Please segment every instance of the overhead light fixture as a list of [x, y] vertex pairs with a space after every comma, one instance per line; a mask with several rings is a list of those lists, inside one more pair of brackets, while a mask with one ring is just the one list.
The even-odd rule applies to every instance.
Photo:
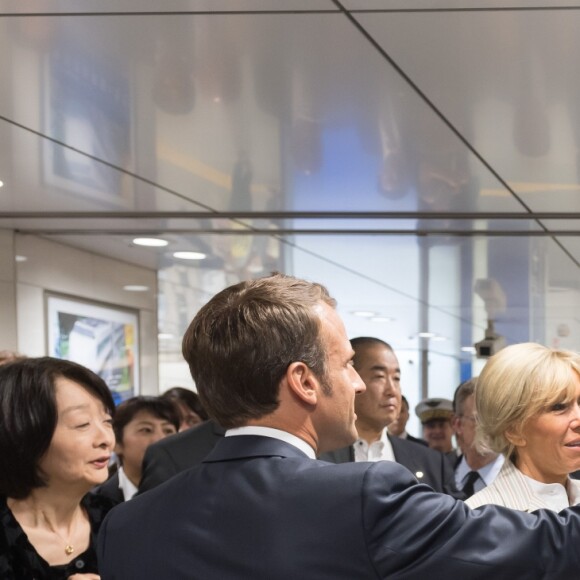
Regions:
[[149, 287], [144, 285], [126, 285], [122, 287], [125, 291], [136, 292], [144, 292], [149, 290]]
[[28, 260], [29, 259], [25, 256], [21, 255], [16, 255], [15, 257], [15, 261], [18, 262], [24, 262]]
[[173, 256], [176, 258], [186, 260], [202, 260], [206, 258], [206, 254], [201, 252], [187, 251], [178, 251], [173, 253]]
[[0, 180], [0, 187], [3, 187], [4, 183], [4, 182]]
[[383, 316], [373, 316], [371, 319], [372, 322], [381, 323], [393, 322], [395, 319], [391, 317]]
[[174, 338], [174, 335], [170, 333], [165, 333], [161, 332], [159, 333], [158, 334], [158, 339], [161, 340], [169, 340]]
[[475, 354], [476, 352], [476, 351], [475, 347], [471, 346], [463, 346], [465, 347], [461, 347], [461, 351], [467, 353], [471, 354]]
[[418, 337], [423, 338], [430, 338], [428, 339], [435, 338], [437, 335], [435, 333], [429, 332], [419, 332], [417, 335]]
[[367, 318], [371, 318], [377, 315], [377, 313], [373, 311], [369, 311], [362, 310], [358, 311], [352, 311], [351, 313], [356, 316]]
[[168, 241], [160, 238], [149, 238], [133, 238], [133, 244], [141, 246], [150, 247], [166, 247], [169, 243]]

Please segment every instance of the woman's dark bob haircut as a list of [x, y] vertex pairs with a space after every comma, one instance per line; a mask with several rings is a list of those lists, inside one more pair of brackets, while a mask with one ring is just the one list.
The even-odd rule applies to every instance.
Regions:
[[0, 366], [0, 494], [15, 499], [23, 499], [29, 496], [32, 490], [47, 485], [46, 477], [39, 468], [39, 462], [50, 446], [58, 419], [58, 413], [56, 399], [56, 383], [58, 378], [65, 378], [78, 384], [102, 402], [107, 411], [113, 414], [114, 404], [111, 394], [105, 382], [92, 371], [74, 362], [48, 357], [20, 359]]

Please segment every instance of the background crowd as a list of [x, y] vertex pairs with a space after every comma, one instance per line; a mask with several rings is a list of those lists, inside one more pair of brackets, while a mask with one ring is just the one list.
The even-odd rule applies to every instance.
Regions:
[[[419, 577], [428, 565], [445, 557], [448, 572], [497, 578], [500, 565], [507, 577], [564, 577], [573, 562], [553, 564], [545, 552], [520, 569], [506, 564], [516, 550], [527, 555], [548, 539], [556, 550], [563, 528], [577, 540], [580, 533], [580, 514], [566, 508], [580, 504], [580, 482], [575, 477], [580, 467], [580, 355], [531, 343], [510, 345], [489, 359], [480, 376], [458, 385], [453, 399], [427, 398], [414, 408], [423, 428], [422, 439], [406, 432], [409, 411], [397, 355], [388, 343], [372, 336], [347, 339], [333, 302], [322, 287], [279, 275], [224, 290], [199, 312], [184, 339], [184, 352], [201, 395], [177, 386], [157, 397], [135, 396], [115, 406], [106, 383], [92, 371], [71, 361], [0, 351], [0, 578], [12, 579], [45, 578], [83, 580], [138, 577], [157, 578], [155, 570], [165, 548], [176, 553], [177, 563], [167, 577], [213, 577], [181, 570], [194, 563], [207, 573], [223, 568], [212, 560], [225, 548], [235, 577], [291, 577], [301, 564], [335, 568], [323, 545], [285, 565], [283, 574], [256, 576], [242, 554], [245, 544], [234, 531], [245, 524], [248, 542], [280, 537], [279, 526], [321, 526], [322, 505], [340, 530], [333, 533], [338, 570], [327, 577], [372, 577], [358, 553], [348, 565], [340, 554], [342, 525], [337, 513], [344, 510], [345, 542], [357, 531], [356, 517], [365, 521], [368, 538], [356, 540], [343, 551], [363, 550], [381, 578], [409, 565], [410, 556], [423, 558], [406, 577]], [[366, 507], [362, 516], [343, 502], [356, 500], [357, 487], [347, 492], [336, 490], [332, 478], [360, 484]], [[428, 509], [432, 523], [447, 521], [445, 533], [425, 522], [412, 532], [416, 509]], [[470, 511], [489, 504], [537, 514], [537, 520], [520, 519], [503, 510]], [[461, 537], [481, 538], [488, 526], [487, 549], [460, 548]], [[291, 472], [263, 467], [261, 461], [273, 456], [287, 458]], [[138, 553], [121, 538], [133, 529], [144, 540]], [[153, 518], [162, 509], [164, 524], [145, 534], [144, 518]], [[314, 489], [325, 491], [316, 504], [298, 496]], [[523, 534], [519, 545], [497, 547], [516, 533]], [[108, 528], [101, 531], [100, 559], [97, 555], [99, 529], [109, 511]], [[297, 551], [302, 543], [285, 531], [284, 536]], [[383, 551], [397, 551], [398, 557], [387, 563]], [[461, 527], [465, 532], [452, 541], [447, 537]], [[295, 322], [303, 336], [287, 333]], [[184, 555], [195, 544], [201, 556]], [[278, 305], [269, 309], [263, 305], [264, 296]], [[390, 538], [385, 513], [398, 539]], [[545, 515], [565, 510], [568, 519]], [[234, 447], [242, 441], [250, 446], [243, 452]], [[382, 487], [364, 487], [384, 479]], [[262, 553], [267, 568], [271, 556]], [[538, 576], [528, 575], [534, 564]], [[117, 555], [124, 550], [123, 566]]]

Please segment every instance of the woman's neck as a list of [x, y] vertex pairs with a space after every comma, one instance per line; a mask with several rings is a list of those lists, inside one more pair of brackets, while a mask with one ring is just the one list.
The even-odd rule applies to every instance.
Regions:
[[37, 526], [47, 522], [56, 526], [65, 527], [71, 523], [77, 515], [80, 508], [80, 502], [84, 494], [60, 491], [51, 487], [34, 488], [28, 497], [21, 499], [8, 498], [7, 505], [18, 519], [23, 518], [29, 526]]

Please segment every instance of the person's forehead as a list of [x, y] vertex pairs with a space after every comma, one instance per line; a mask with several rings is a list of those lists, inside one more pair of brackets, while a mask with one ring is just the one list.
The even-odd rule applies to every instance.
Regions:
[[129, 423], [131, 424], [144, 423], [168, 423], [169, 421], [162, 417], [156, 415], [150, 411], [145, 409], [141, 409], [135, 414]]
[[380, 343], [379, 343], [362, 346], [357, 349], [357, 359], [359, 359], [361, 365], [365, 367], [385, 367], [392, 371], [399, 371], [399, 362], [394, 352]]
[[446, 419], [434, 419], [423, 423], [424, 427], [431, 428], [443, 427], [447, 425], [450, 425], [450, 421]]
[[341, 318], [334, 308], [324, 303], [320, 303], [314, 308], [319, 317], [321, 322], [321, 331], [322, 335], [325, 339], [325, 348], [336, 348], [336, 343], [348, 343], [348, 340], [345, 327]]

